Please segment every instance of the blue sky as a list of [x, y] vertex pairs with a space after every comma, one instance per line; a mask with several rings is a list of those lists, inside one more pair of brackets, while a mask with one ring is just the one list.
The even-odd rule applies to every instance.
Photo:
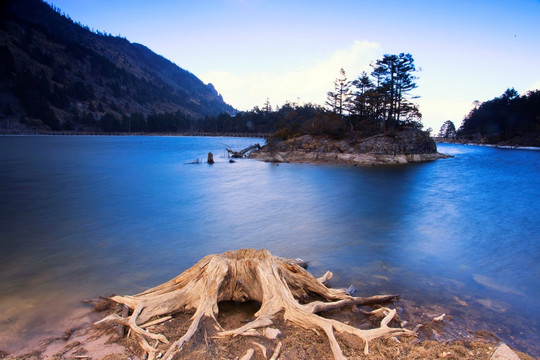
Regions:
[[211, 82], [228, 103], [240, 110], [247, 110], [263, 104], [268, 97], [272, 105], [282, 105], [285, 101], [322, 104], [342, 66], [351, 80], [365, 70], [370, 71], [369, 64], [384, 54], [411, 53], [420, 72], [416, 92], [425, 127], [431, 127], [437, 131], [445, 120], [451, 120], [458, 126], [471, 108], [473, 100], [486, 101], [500, 95], [509, 87], [513, 87], [521, 94], [540, 87], [540, 0], [486, 1], [397, 1], [338, 0], [334, 1], [230, 0], [187, 1], [179, 0], [48, 0], [73, 19], [94, 29], [126, 37], [129, 41], [143, 44], [199, 77], [206, 83]]

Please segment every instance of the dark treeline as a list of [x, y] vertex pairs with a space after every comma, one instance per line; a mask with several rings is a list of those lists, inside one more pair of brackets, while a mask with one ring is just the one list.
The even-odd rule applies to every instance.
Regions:
[[196, 122], [195, 130], [206, 132], [236, 132], [247, 133], [251, 132], [258, 133], [274, 133], [277, 129], [284, 138], [292, 136], [301, 132], [305, 132], [306, 126], [322, 116], [328, 117], [325, 109], [317, 105], [311, 104], [307, 104], [300, 106], [293, 103], [287, 103], [280, 107], [273, 109], [268, 100], [262, 108], [256, 106], [250, 111], [237, 113], [236, 115], [222, 114], [216, 117], [207, 117]]
[[313, 104], [300, 105], [289, 102], [281, 107], [272, 108], [268, 99], [262, 108], [256, 107], [251, 111], [239, 113], [235, 115], [222, 114], [216, 117], [207, 117], [196, 124], [199, 131], [220, 132], [246, 132], [275, 133], [274, 136], [285, 139], [302, 134], [329, 135], [339, 139], [347, 136], [364, 137], [381, 133], [399, 126], [410, 126], [421, 129], [421, 113], [413, 102], [415, 98], [410, 92], [417, 87], [414, 74], [416, 70], [413, 57], [409, 54], [402, 53], [398, 55], [385, 55], [371, 65], [373, 71], [369, 74], [363, 72], [357, 79], [348, 80], [345, 71], [341, 69], [339, 76], [335, 79], [333, 89], [328, 92], [325, 107]]
[[519, 145], [540, 146], [540, 90], [531, 91], [524, 95], [520, 96], [516, 90], [512, 88], [506, 90], [501, 96], [480, 104], [476, 103], [475, 108], [466, 116], [457, 132], [457, 138], [466, 139], [473, 141], [483, 141], [494, 144], [505, 143]]

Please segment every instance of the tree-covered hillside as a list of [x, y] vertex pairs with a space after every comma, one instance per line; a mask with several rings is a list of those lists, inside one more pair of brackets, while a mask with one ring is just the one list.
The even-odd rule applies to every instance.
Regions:
[[540, 90], [531, 91], [520, 97], [515, 89], [507, 89], [501, 96], [477, 105], [465, 118], [457, 133], [457, 138], [478, 142], [484, 142], [492, 144], [501, 144], [531, 146], [540, 146]]
[[211, 84], [206, 85], [195, 76], [141, 45], [132, 43], [123, 38], [97, 32], [75, 23], [71, 19], [40, 0], [11, 0], [0, 4], [0, 112], [0, 131], [34, 130], [143, 131], [172, 131], [187, 127], [194, 121], [205, 116], [234, 112], [233, 108], [226, 104]]

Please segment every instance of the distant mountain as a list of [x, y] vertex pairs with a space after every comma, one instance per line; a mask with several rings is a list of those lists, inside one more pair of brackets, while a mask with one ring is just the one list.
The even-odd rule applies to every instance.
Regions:
[[90, 131], [184, 131], [200, 118], [234, 112], [233, 108], [225, 103], [212, 84], [206, 85], [194, 75], [140, 44], [132, 43], [123, 38], [91, 31], [40, 0], [14, 0], [0, 3], [0, 132], [65, 130]]

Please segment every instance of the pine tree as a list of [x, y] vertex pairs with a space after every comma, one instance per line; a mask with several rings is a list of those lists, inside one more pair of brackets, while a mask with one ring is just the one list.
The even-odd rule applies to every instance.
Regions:
[[[344, 112], [349, 110], [352, 105], [352, 98], [350, 90], [351, 84], [352, 83], [347, 80], [347, 76], [344, 69], [341, 67], [339, 76], [335, 79], [334, 84], [334, 91], [329, 91], [327, 94], [327, 99], [326, 104], [334, 114], [339, 115], [340, 120], [343, 121], [344, 117]], [[352, 122], [350, 117], [348, 117], [348, 125], [351, 131], [354, 130]]]
[[327, 100], [326, 105], [329, 106], [331, 111], [337, 114], [342, 118], [343, 116], [344, 110], [346, 110], [347, 105], [350, 100], [350, 82], [347, 81], [347, 77], [344, 69], [341, 67], [339, 76], [335, 79], [334, 84], [334, 91], [329, 91], [327, 94]]
[[416, 70], [413, 57], [409, 54], [401, 53], [398, 55], [393, 55], [385, 54], [382, 59], [377, 60], [373, 67], [372, 76], [376, 79], [378, 92], [382, 95], [383, 105], [382, 109], [385, 113], [385, 121], [387, 127], [394, 127], [400, 124], [402, 118], [407, 120], [420, 114], [417, 107], [410, 100], [415, 98], [410, 95], [410, 92], [418, 86], [415, 81], [417, 78], [413, 74]]

